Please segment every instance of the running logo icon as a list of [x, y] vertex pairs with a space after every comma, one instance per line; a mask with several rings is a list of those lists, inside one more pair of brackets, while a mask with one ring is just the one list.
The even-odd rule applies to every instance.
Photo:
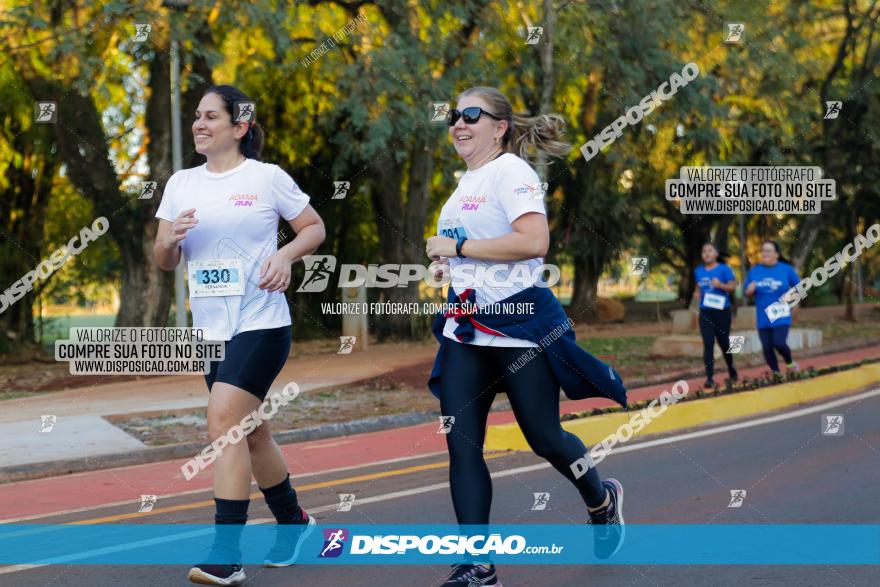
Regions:
[[746, 496], [747, 492], [746, 490], [730, 490], [730, 501], [727, 507], [730, 508], [737, 508], [741, 507]]
[[255, 109], [255, 102], [239, 101], [234, 103], [233, 108], [233, 119], [236, 123], [245, 122], [250, 124], [256, 122], [255, 119], [256, 114]]
[[647, 265], [648, 259], [640, 257], [631, 257], [631, 265], [630, 276], [640, 276], [644, 274], [647, 269]]
[[348, 531], [344, 529], [323, 529], [324, 537], [324, 542], [322, 550], [317, 558], [332, 558], [339, 557], [342, 553], [344, 549], [344, 544], [348, 537]]
[[54, 415], [41, 415], [41, 424], [39, 430], [40, 433], [47, 433], [51, 432], [58, 418]]
[[350, 354], [354, 348], [356, 341], [356, 336], [340, 336], [340, 347], [336, 354]]
[[55, 123], [57, 119], [57, 106], [56, 102], [37, 102], [35, 105], [35, 123]]
[[550, 493], [546, 492], [533, 493], [534, 499], [534, 503], [530, 510], [534, 511], [538, 511], [545, 510], [549, 500], [549, 494]]
[[455, 420], [454, 416], [439, 416], [440, 426], [438, 430], [437, 429], [437, 434], [449, 434], [451, 431]]
[[842, 107], [842, 101], [826, 101], [826, 111], [824, 115], [824, 119], [837, 119], [841, 111]]
[[135, 24], [135, 33], [132, 39], [135, 42], [141, 43], [147, 40], [151, 31], [151, 24]]
[[141, 503], [138, 512], [141, 513], [151, 512], [157, 500], [157, 495], [141, 495]]
[[296, 292], [301, 292], [312, 293], [324, 291], [327, 287], [329, 283], [329, 277], [335, 269], [336, 265], [336, 260], [335, 256], [329, 255], [306, 255], [303, 260], [306, 269], [303, 281]]
[[841, 414], [824, 414], [822, 417], [822, 425], [821, 434], [825, 436], [842, 436], [844, 432], [844, 416]]
[[450, 104], [447, 102], [431, 102], [430, 122], [435, 123], [446, 123], [450, 113]]
[[352, 507], [355, 500], [355, 494], [339, 494], [340, 502], [337, 507], [337, 511], [344, 512], [351, 511]]
[[537, 44], [540, 40], [542, 36], [543, 32], [543, 27], [527, 27], [527, 33], [526, 37], [525, 44], [529, 45], [533, 45]]
[[345, 199], [345, 198], [350, 187], [350, 182], [346, 181], [334, 181], [334, 193], [331, 199]]
[[741, 42], [745, 27], [743, 23], [725, 23], [726, 29], [726, 34], [724, 42], [730, 44]]
[[741, 335], [735, 336], [729, 336], [729, 342], [730, 346], [729, 347], [728, 354], [737, 354], [741, 352], [745, 341], [745, 337]]
[[138, 199], [143, 200], [148, 200], [152, 198], [157, 188], [157, 181], [147, 181], [142, 183], [142, 187], [141, 192]]

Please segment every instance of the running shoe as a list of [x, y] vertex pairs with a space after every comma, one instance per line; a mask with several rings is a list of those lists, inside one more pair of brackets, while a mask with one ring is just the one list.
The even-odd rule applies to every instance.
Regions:
[[709, 379], [704, 382], [703, 386], [703, 390], [709, 391], [715, 389], [715, 382], [711, 379]]
[[613, 478], [608, 478], [602, 482], [610, 494], [610, 503], [602, 509], [589, 512], [590, 519], [587, 523], [600, 527], [594, 529], [594, 553], [597, 558], [606, 559], [612, 556], [619, 550], [623, 543], [625, 535], [625, 525], [622, 513], [623, 499], [623, 489], [621, 483]]
[[728, 370], [729, 379], [733, 382], [735, 383], [739, 381], [739, 378], [738, 373], [735, 367], [730, 367]]
[[[264, 566], [275, 568], [291, 566], [297, 559], [302, 545], [306, 539], [314, 530], [316, 526], [315, 520], [300, 507], [301, 519], [296, 525], [279, 525], [275, 544], [266, 556], [264, 562]], [[302, 526], [295, 529], [294, 526]]]
[[190, 569], [188, 576], [189, 581], [193, 583], [205, 585], [220, 585], [224, 586], [239, 585], [244, 584], [246, 577], [241, 565], [235, 564], [199, 564]]
[[458, 564], [453, 566], [453, 570], [449, 577], [440, 587], [477, 587], [489, 585], [493, 586], [502, 587], [501, 583], [498, 579], [496, 574], [494, 565], [485, 566], [480, 564], [475, 565], [469, 564]]
[[790, 372], [799, 372], [802, 370], [797, 362], [793, 362], [791, 363], [786, 365], [787, 371]]

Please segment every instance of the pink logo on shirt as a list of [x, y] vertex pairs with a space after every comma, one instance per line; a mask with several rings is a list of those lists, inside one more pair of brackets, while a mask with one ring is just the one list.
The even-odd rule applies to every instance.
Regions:
[[471, 195], [467, 196], [462, 196], [460, 200], [461, 204], [461, 211], [473, 211], [478, 209], [480, 204], [485, 203], [486, 199], [485, 196], [475, 195]]
[[234, 194], [228, 197], [228, 201], [235, 202], [233, 207], [245, 206], [249, 207], [252, 206], [253, 202], [258, 200], [258, 194]]

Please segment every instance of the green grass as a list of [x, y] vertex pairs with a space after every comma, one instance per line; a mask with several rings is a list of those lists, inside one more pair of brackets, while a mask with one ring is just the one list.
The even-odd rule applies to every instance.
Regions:
[[803, 321], [798, 323], [796, 327], [821, 329], [824, 338], [831, 339], [875, 339], [880, 337], [880, 330], [876, 321], [865, 321], [853, 323], [845, 321], [841, 319], [818, 321]]
[[[115, 319], [115, 314], [94, 314], [90, 315], [66, 316], [51, 317], [44, 319], [43, 334], [43, 345], [47, 352], [54, 352], [54, 341], [60, 339], [68, 339], [69, 335], [69, 329], [72, 327], [108, 327], [113, 326]], [[35, 329], [40, 328], [36, 319], [33, 324]]]
[[597, 357], [615, 357], [610, 361], [617, 365], [621, 365], [643, 363], [650, 354], [651, 346], [657, 337], [651, 336], [631, 336], [627, 337], [600, 337], [585, 339], [581, 339], [577, 341], [580, 346]]
[[634, 302], [665, 302], [677, 300], [678, 296], [676, 292], [665, 290], [642, 290], [637, 293], [634, 298]]

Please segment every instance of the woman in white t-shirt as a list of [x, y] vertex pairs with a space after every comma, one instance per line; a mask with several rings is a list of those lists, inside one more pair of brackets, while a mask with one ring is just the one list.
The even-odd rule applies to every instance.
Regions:
[[[533, 168], [522, 158], [538, 150], [559, 158], [570, 153], [571, 146], [561, 140], [563, 121], [557, 114], [530, 118], [514, 116], [508, 99], [495, 88], [475, 87], [460, 93], [456, 109], [451, 111], [449, 133], [457, 152], [469, 168], [442, 209], [438, 223], [438, 235], [427, 240], [426, 253], [432, 260], [449, 263], [455, 295], [470, 299], [481, 308], [518, 295], [533, 286], [549, 246], [549, 232], [543, 198], [543, 186]], [[589, 522], [613, 531], [597, 537], [596, 551], [599, 556], [610, 556], [619, 548], [622, 537], [622, 488], [615, 479], [601, 480], [594, 465], [577, 475], [572, 463], [584, 459], [587, 450], [581, 440], [561, 428], [559, 414], [559, 384], [547, 355], [555, 355], [555, 348], [538, 349], [541, 335], [518, 338], [494, 330], [475, 320], [467, 337], [459, 336], [461, 322], [450, 316], [443, 327], [443, 352], [440, 364], [439, 392], [442, 416], [455, 418], [446, 437], [450, 456], [450, 489], [459, 525], [488, 525], [492, 493], [491, 479], [482, 455], [488, 414], [497, 391], [506, 391], [518, 423], [531, 447], [574, 484], [589, 509]], [[500, 585], [492, 561], [469, 559], [466, 564], [456, 565], [444, 585]], [[493, 271], [485, 273], [494, 284], [481, 283], [476, 276], [491, 266]], [[511, 318], [511, 333], [527, 332], [515, 324], [524, 317]]]
[[[209, 87], [200, 102], [192, 126], [196, 151], [207, 158], [205, 165], [176, 172], [168, 181], [156, 216], [160, 219], [153, 255], [160, 268], [171, 272], [185, 255], [194, 327], [204, 329], [206, 339], [225, 341], [225, 356], [222, 362], [212, 362], [206, 381], [210, 393], [207, 416], [210, 439], [233, 438], [229, 431], [262, 405], [270, 386], [286, 361], [291, 343], [291, 318], [284, 293], [291, 281], [291, 265], [315, 250], [325, 238], [323, 222], [292, 178], [276, 165], [259, 161], [264, 135], [255, 118], [254, 102], [238, 89], [226, 85]], [[245, 581], [239, 544], [240, 533], [247, 519], [252, 474], [279, 524], [278, 540], [266, 557], [266, 566], [286, 566], [293, 563], [300, 544], [315, 522], [299, 505], [281, 451], [272, 438], [268, 422], [263, 422], [246, 436], [246, 442], [228, 442], [213, 464], [216, 532], [213, 547], [205, 562], [190, 569], [189, 580], [200, 584], [237, 585]], [[282, 217], [298, 236], [279, 250], [276, 233]]]

